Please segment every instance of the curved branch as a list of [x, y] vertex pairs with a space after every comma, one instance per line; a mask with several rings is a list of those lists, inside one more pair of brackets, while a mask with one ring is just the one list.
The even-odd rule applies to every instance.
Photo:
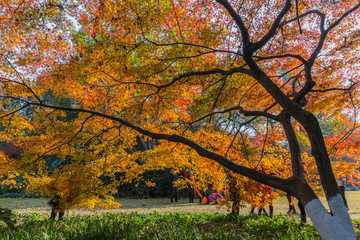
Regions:
[[228, 76], [237, 73], [243, 73], [249, 75], [250, 75], [250, 73], [249, 69], [244, 68], [240, 67], [235, 67], [237, 68], [231, 68], [228, 70], [218, 69], [214, 69], [205, 71], [193, 72], [182, 74], [175, 78], [170, 82], [166, 84], [155, 86], [157, 85], [153, 85], [160, 90], [160, 89], [165, 88], [170, 86], [176, 82], [184, 78], [195, 76], [203, 76], [207, 75], [220, 74], [224, 76]]
[[[220, 111], [213, 112], [206, 115], [191, 122], [185, 122], [185, 124], [193, 124], [197, 122], [201, 121], [209, 117], [213, 116], [217, 114], [222, 114], [238, 110], [238, 111], [246, 116], [264, 117], [277, 121], [279, 120], [277, 116], [271, 114], [266, 112], [267, 111], [249, 111], [245, 110], [240, 106], [237, 106], [233, 107]], [[265, 109], [268, 110], [269, 110], [269, 108]], [[274, 105], [270, 106], [273, 107]]]
[[289, 23], [300, 20], [301, 18], [306, 17], [306, 16], [311, 14], [315, 14], [321, 17], [322, 15], [322, 13], [318, 10], [310, 10], [298, 16], [297, 17], [283, 22], [282, 25], [283, 26]]
[[153, 139], [159, 139], [166, 140], [170, 142], [179, 143], [186, 145], [194, 150], [201, 156], [215, 161], [227, 168], [235, 172], [245, 176], [253, 179], [264, 184], [274, 187], [287, 192], [290, 192], [296, 196], [292, 186], [293, 182], [291, 179], [284, 179], [263, 173], [251, 168], [246, 167], [238, 164], [230, 160], [225, 157], [218, 154], [210, 151], [204, 148], [198, 144], [189, 139], [179, 135], [175, 134], [169, 134], [157, 133], [144, 129], [121, 118], [86, 109], [79, 109], [57, 106], [55, 106], [37, 103], [29, 103], [32, 105], [47, 108], [68, 111], [88, 113], [94, 116], [102, 117], [108, 119], [118, 122], [136, 131]]
[[[243, 73], [249, 75], [250, 75], [250, 70], [242, 67], [236, 67], [234, 68], [230, 68], [229, 70], [217, 69], [219, 68], [205, 71], [191, 72], [181, 74], [177, 77], [173, 78], [173, 80], [168, 83], [160, 85], [156, 85], [156, 84], [142, 82], [138, 81], [134, 82], [119, 82], [122, 84], [134, 84], [151, 86], [157, 89], [157, 90], [154, 94], [158, 93], [161, 89], [166, 88], [172, 85], [182, 79], [194, 76], [203, 76], [207, 75], [220, 74], [224, 76], [228, 76], [237, 73]], [[108, 73], [102, 72], [115, 80], [117, 80], [115, 78], [110, 75], [106, 74]]]
[[277, 30], [280, 25], [281, 20], [290, 9], [292, 5], [291, 4], [291, 0], [287, 0], [283, 8], [276, 18], [275, 19], [270, 29], [266, 35], [264, 36], [257, 42], [252, 45], [251, 50], [252, 52], [256, 51], [260, 49], [266, 44], [267, 44], [270, 39], [273, 38], [276, 33]]
[[351, 88], [353, 88], [359, 83], [360, 83], [360, 82], [356, 82], [354, 83], [349, 87], [347, 88], [337, 88], [321, 89], [313, 89], [308, 92], [320, 92], [325, 93], [323, 92], [338, 91], [349, 91], [353, 89]]
[[16, 110], [1, 116], [0, 115], [0, 119], [5, 118], [9, 116], [11, 116], [20, 111], [23, 109], [24, 109], [30, 105], [31, 104], [25, 104], [25, 105], [17, 109]]
[[148, 41], [150, 43], [160, 47], [162, 46], [164, 47], [169, 46], [182, 45], [194, 47], [203, 48], [211, 51], [208, 52], [214, 52], [223, 53], [232, 54], [240, 56], [243, 56], [240, 53], [227, 50], [221, 50], [213, 48], [206, 46], [201, 45], [192, 43], [179, 42], [167, 43], [157, 43], [153, 41], [149, 40], [145, 38], [147, 42]]
[[253, 57], [259, 60], [275, 59], [278, 58], [287, 58], [289, 57], [294, 58], [300, 60], [304, 65], [306, 62], [306, 60], [302, 57], [300, 55], [290, 54], [285, 54], [281, 55], [270, 56], [266, 57], [256, 56]]
[[354, 11], [360, 7], [360, 3], [345, 13], [336, 21], [332, 24], [325, 30], [325, 14], [321, 13], [322, 12], [314, 11], [320, 16], [321, 20], [320, 27], [320, 32], [321, 32], [319, 41], [317, 45], [317, 46], [313, 52], [305, 65], [305, 77], [306, 81], [305, 85], [294, 98], [294, 101], [298, 102], [315, 86], [315, 82], [312, 79], [311, 73], [311, 69], [313, 65], [325, 42], [327, 36], [331, 29], [332, 29], [336, 26], [347, 16]]
[[[35, 93], [32, 88], [27, 85], [24, 80], [21, 73], [17, 70], [4, 54], [0, 54], [10, 66], [19, 78], [20, 78], [21, 82], [22, 83], [13, 80], [7, 79], [6, 79], [9, 83], [10, 82], [24, 86], [39, 102], [40, 103], [42, 102], [40, 98]], [[5, 78], [2, 78], [3, 81]]]
[[360, 3], [359, 3], [356, 5], [348, 11], [345, 13], [337, 20], [326, 29], [327, 33], [328, 32], [336, 26], [347, 16], [356, 10], [360, 7]]
[[239, 16], [227, 0], [216, 0], [216, 2], [217, 2], [223, 6], [231, 16], [239, 28], [241, 33], [244, 45], [244, 48], [246, 48], [250, 46], [251, 44], [249, 34], [247, 28], [246, 28], [244, 23], [240, 16]]
[[320, 17], [321, 18], [320, 29], [321, 34], [320, 37], [318, 44], [316, 48], [308, 61], [310, 65], [311, 66], [312, 66], [315, 60], [315, 59], [320, 52], [322, 48], [328, 33], [335, 27], [347, 16], [356, 10], [360, 7], [360, 3], [359, 3], [356, 5], [348, 11], [346, 12], [340, 17], [332, 24], [326, 29], [325, 28], [325, 14], [318, 12], [317, 13]]

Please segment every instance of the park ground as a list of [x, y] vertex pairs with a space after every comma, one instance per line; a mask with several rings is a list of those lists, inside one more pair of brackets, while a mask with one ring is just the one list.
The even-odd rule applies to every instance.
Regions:
[[[123, 198], [121, 199], [116, 199], [123, 205], [119, 208], [106, 210], [102, 209], [97, 209], [93, 211], [85, 209], [77, 209], [66, 212], [65, 217], [69, 217], [75, 215], [87, 215], [100, 214], [106, 212], [122, 212], [127, 213], [132, 212], [147, 213], [155, 211], [161, 213], [166, 213], [177, 212], [182, 213], [186, 212], [193, 213], [213, 213], [217, 212], [222, 213], [229, 213], [229, 210], [225, 206], [221, 207], [214, 205], [201, 205], [197, 202], [193, 203], [188, 203], [188, 199], [184, 198], [180, 199], [179, 203], [170, 203], [170, 200], [166, 198], [146, 199], [131, 199]], [[49, 216], [51, 208], [47, 204], [48, 199], [40, 198], [2, 198], [0, 201], [0, 207], [7, 208], [15, 211], [22, 215], [28, 213], [38, 213], [44, 216]], [[346, 191], [346, 197], [348, 202], [350, 217], [353, 219], [360, 219], [360, 191]], [[287, 197], [283, 196], [275, 202], [274, 209], [274, 214], [286, 214], [288, 207]], [[249, 214], [249, 207], [239, 209], [241, 215]], [[294, 204], [297, 208], [297, 199]], [[299, 217], [299, 215], [294, 215], [294, 217]]]

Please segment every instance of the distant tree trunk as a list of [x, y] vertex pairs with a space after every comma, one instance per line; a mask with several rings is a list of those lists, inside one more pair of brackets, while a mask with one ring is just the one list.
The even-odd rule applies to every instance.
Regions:
[[346, 208], [349, 209], [345, 194], [345, 186], [341, 185], [342, 186], [339, 186], [340, 193], [344, 202]]
[[300, 210], [300, 217], [302, 222], [305, 223], [306, 223], [307, 219], [306, 217], [306, 213], [304, 207], [300, 201], [298, 202], [298, 206]]
[[237, 215], [239, 214], [240, 206], [240, 200], [239, 189], [237, 188], [237, 184], [236, 179], [230, 172], [229, 177], [229, 187], [230, 201], [232, 201], [232, 206], [231, 211], [232, 209], [232, 214]]

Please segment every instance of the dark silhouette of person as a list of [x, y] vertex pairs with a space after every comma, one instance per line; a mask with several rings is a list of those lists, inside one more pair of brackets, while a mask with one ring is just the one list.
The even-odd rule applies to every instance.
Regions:
[[168, 177], [169, 180], [170, 194], [171, 201], [172, 203], [174, 199], [176, 203], [177, 202], [178, 202], [179, 191], [177, 185], [176, 187], [176, 183], [178, 179], [177, 172], [176, 174], [173, 168], [171, 168]]
[[64, 215], [64, 211], [60, 209], [61, 202], [61, 198], [60, 196], [56, 194], [57, 195], [52, 196], [48, 203], [52, 208], [51, 210], [51, 214], [50, 219], [51, 219], [55, 220], [57, 212], [58, 214], [59, 212], [59, 216], [58, 220], [62, 220]]
[[291, 194], [287, 193], [286, 196], [288, 200], [289, 205], [289, 209], [287, 213], [288, 215], [297, 214], [297, 212], [294, 206], [294, 198]]

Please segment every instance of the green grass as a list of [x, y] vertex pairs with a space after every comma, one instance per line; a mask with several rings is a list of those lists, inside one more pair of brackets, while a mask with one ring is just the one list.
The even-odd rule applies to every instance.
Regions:
[[[234, 239], [320, 239], [314, 226], [300, 224], [297, 216], [290, 217], [281, 215], [287, 211], [287, 199], [281, 199], [276, 202], [275, 209], [277, 215], [272, 219], [248, 215], [249, 208], [241, 209], [240, 216], [232, 217], [224, 210], [211, 205], [188, 204], [185, 198], [186, 203], [174, 205], [169, 203], [168, 199], [121, 199], [123, 206], [119, 209], [112, 210], [114, 213], [106, 213], [100, 210], [93, 212], [80, 210], [66, 213], [65, 221], [59, 222], [48, 221], [50, 209], [46, 204], [46, 199], [2, 199], [1, 206], [15, 210], [17, 217], [17, 222], [14, 228], [11, 220], [15, 217], [5, 209], [0, 211], [0, 239], [34, 239], [38, 240], [45, 239], [101, 239]], [[349, 213], [352, 216], [357, 238], [360, 239], [360, 223], [359, 214], [360, 206], [358, 202], [360, 192], [347, 192], [347, 197], [350, 209]]]
[[20, 220], [21, 224], [17, 224], [16, 228], [9, 228], [4, 225], [0, 227], [0, 239], [18, 239], [37, 240], [46, 239], [57, 240], [68, 239], [75, 240], [130, 239], [210, 239], [320, 239], [315, 228], [307, 224], [301, 224], [298, 220], [279, 215], [271, 219], [266, 217], [250, 216], [236, 216], [221, 214], [207, 214], [174, 213], [160, 214], [156, 212], [145, 214], [134, 212], [129, 214], [113, 213], [89, 216], [90, 215], [75, 216], [59, 222], [49, 220], [35, 214], [29, 214]]

